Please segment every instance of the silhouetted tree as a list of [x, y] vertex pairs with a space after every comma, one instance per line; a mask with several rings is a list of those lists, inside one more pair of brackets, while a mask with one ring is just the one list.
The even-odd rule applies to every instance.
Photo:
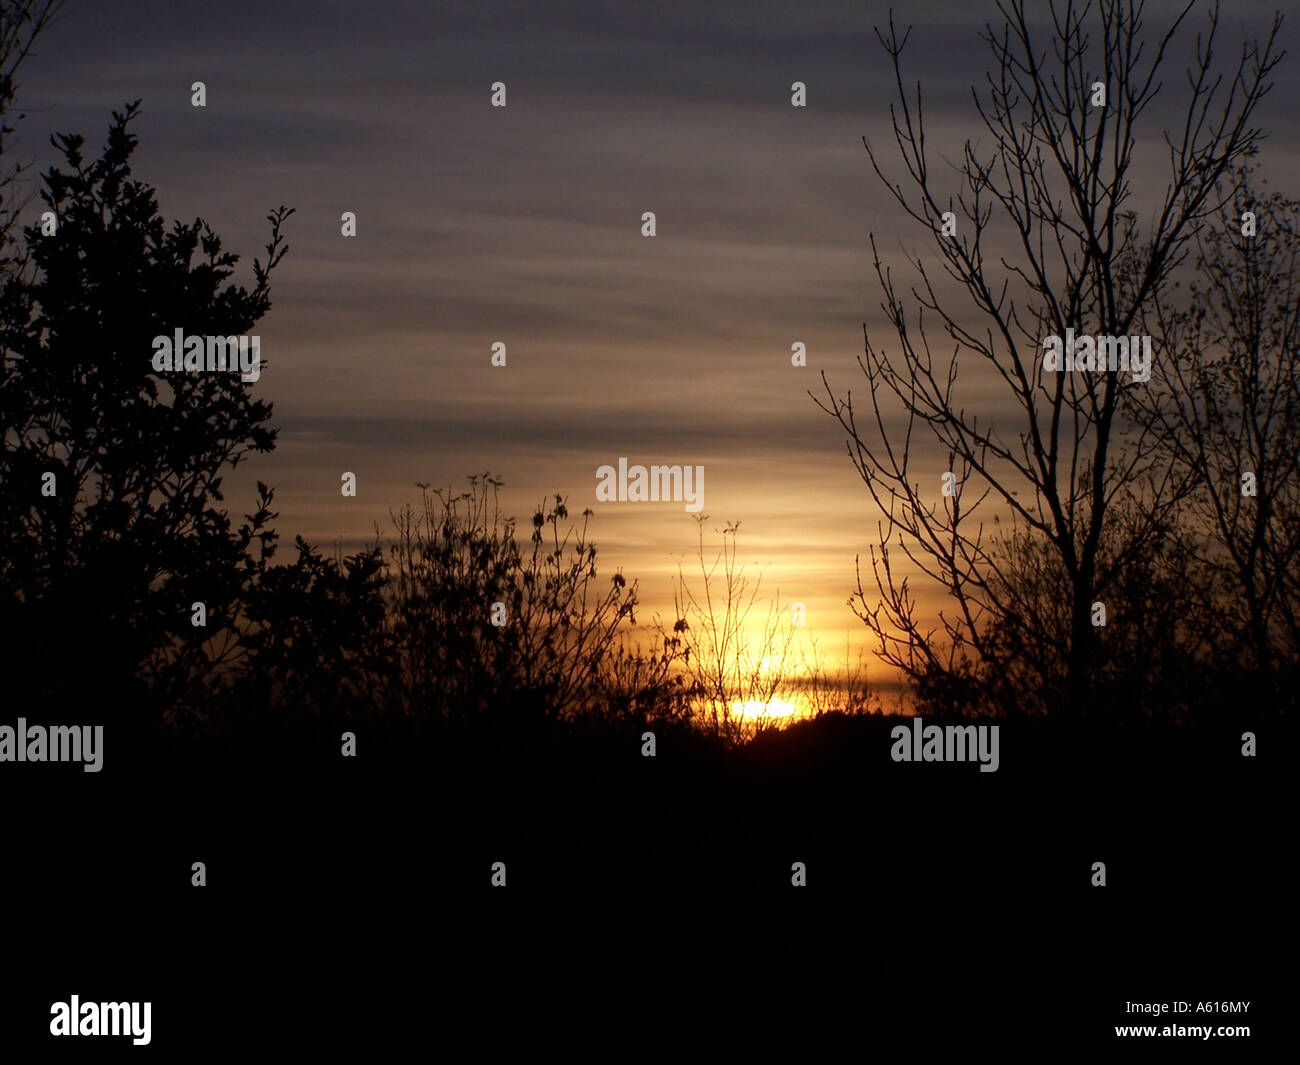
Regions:
[[[1144, 41], [1143, 3], [1122, 0], [1050, 5], [1049, 41], [1038, 40], [1023, 0], [999, 0], [1004, 24], [986, 29], [994, 63], [984, 94], [973, 92], [982, 140], [968, 139], [955, 175], [934, 168], [918, 89], [913, 103], [904, 87], [901, 58], [908, 33], [877, 33], [894, 66], [898, 98], [891, 109], [894, 137], [908, 173], [908, 189], [888, 178], [870, 141], [866, 145], [873, 167], [902, 210], [931, 234], [938, 259], [970, 306], [959, 312], [922, 258], [912, 261], [919, 280], [911, 310], [871, 241], [894, 343], [890, 349], [867, 334], [862, 368], [870, 388], [867, 412], [826, 386], [821, 406], [849, 433], [849, 453], [883, 517], [879, 553], [871, 552], [877, 599], [859, 586], [859, 612], [880, 642], [882, 656], [920, 684], [971, 674], [971, 660], [995, 661], [1003, 649], [990, 637], [1015, 609], [1004, 590], [1017, 584], [991, 520], [999, 510], [1054, 555], [1068, 609], [1062, 656], [1062, 710], [1081, 715], [1093, 704], [1100, 649], [1091, 611], [1134, 560], [1153, 549], [1187, 489], [1186, 479], [1154, 457], [1152, 420], [1122, 401], [1137, 384], [1129, 373], [1046, 372], [1041, 357], [1046, 336], [1128, 336], [1185, 257], [1200, 225], [1219, 211], [1221, 182], [1238, 160], [1252, 153], [1259, 132], [1251, 123], [1276, 63], [1277, 21], [1264, 44], [1247, 45], [1224, 73], [1215, 66], [1218, 7], [1196, 43], [1187, 95], [1159, 151], [1170, 167], [1147, 228], [1138, 223], [1135, 159], [1142, 117], [1159, 94], [1165, 53], [1192, 6], [1188, 4], [1163, 33]], [[893, 545], [950, 600], [932, 631], [889, 553]], [[917, 438], [927, 439], [955, 478], [956, 493], [940, 495], [939, 468], [917, 469]], [[1114, 523], [1111, 509], [1122, 502], [1138, 520]], [[943, 215], [951, 210], [957, 223], [956, 236], [944, 234]], [[969, 707], [979, 692], [955, 692]]]
[[1300, 202], [1256, 192], [1248, 168], [1242, 167], [1229, 183], [1237, 191], [1225, 205], [1223, 217], [1198, 235], [1196, 273], [1183, 301], [1159, 301], [1149, 316], [1167, 354], [1158, 367], [1158, 388], [1136, 397], [1158, 418], [1160, 453], [1193, 480], [1195, 488], [1187, 503], [1188, 518], [1204, 533], [1199, 558], [1220, 577], [1221, 594], [1215, 605], [1219, 628], [1234, 639], [1223, 664], [1252, 674], [1256, 695], [1277, 705], [1295, 699], [1296, 666], [1300, 661], [1300, 291]]
[[[17, 74], [20, 67], [30, 54], [37, 37], [54, 21], [62, 6], [62, 0], [0, 0], [0, 159], [9, 153], [10, 136], [17, 127], [10, 125], [12, 107], [18, 90]], [[7, 276], [13, 266], [13, 227], [26, 200], [16, 196], [17, 184], [23, 168], [22, 163], [5, 163], [0, 169], [0, 280]], [[21, 120], [24, 116], [20, 114], [13, 121]]]
[[[291, 210], [273, 210], [266, 263], [254, 262], [254, 288], [226, 283], [237, 261], [202, 220], [165, 226], [152, 188], [132, 177], [130, 163], [137, 139], [128, 130], [139, 102], [114, 115], [102, 156], [90, 162], [83, 157], [81, 136], [54, 137], [67, 165], [43, 174], [42, 200], [58, 217], [57, 233], [23, 230], [30, 269], [8, 278], [2, 290], [0, 428], [3, 434], [0, 504], [0, 625], [15, 637], [5, 646], [33, 687], [28, 695], [87, 697], [145, 677], [161, 701], [213, 665], [212, 637], [235, 621], [257, 523], [235, 527], [221, 506], [223, 473], [248, 453], [272, 450], [271, 404], [253, 397], [254, 386], [231, 372], [155, 373], [152, 338], [182, 329], [188, 335], [246, 335], [269, 309], [269, 276], [286, 251], [280, 228]], [[205, 604], [208, 627], [192, 625], [192, 603]]]

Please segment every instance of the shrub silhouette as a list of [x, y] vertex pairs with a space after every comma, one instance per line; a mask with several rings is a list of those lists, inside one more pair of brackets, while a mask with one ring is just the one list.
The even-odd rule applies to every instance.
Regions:
[[[486, 474], [469, 478], [469, 491], [454, 493], [424, 486], [420, 509], [408, 507], [393, 517], [395, 536], [388, 546], [389, 631], [396, 651], [401, 688], [390, 695], [390, 708], [456, 725], [483, 724], [497, 727], [576, 718], [599, 709], [603, 697], [619, 699], [624, 710], [663, 693], [667, 663], [663, 655], [640, 656], [620, 646], [621, 631], [635, 622], [636, 586], [616, 571], [604, 584], [597, 581], [597, 549], [588, 536], [589, 511], [583, 512], [581, 525], [562, 526], [569, 514], [562, 496], [533, 513], [527, 546], [521, 550], [514, 521], [500, 512], [500, 480]], [[505, 625], [491, 624], [493, 604], [504, 605]]]
[[290, 718], [311, 715], [354, 718], [374, 717], [383, 713], [382, 695], [389, 685], [392, 668], [392, 640], [386, 629], [385, 578], [381, 553], [375, 548], [345, 557], [328, 558], [300, 537], [295, 539], [296, 558], [289, 565], [260, 566], [248, 589], [243, 646], [248, 651], [241, 668], [234, 707], [273, 706]]
[[[488, 732], [524, 738], [560, 724], [625, 728], [632, 723], [677, 724], [689, 717], [680, 674], [680, 641], [667, 637], [647, 651], [630, 644], [637, 588], [618, 571], [601, 583], [585, 511], [580, 525], [566, 524], [569, 514], [562, 496], [535, 511], [525, 545], [517, 539], [516, 522], [500, 510], [500, 479], [487, 474], [471, 476], [467, 491], [438, 490], [421, 483], [422, 501], [392, 514], [392, 533], [356, 555], [327, 557], [298, 537], [293, 561], [272, 566], [276, 546], [270, 490], [260, 483], [261, 503], [247, 525], [263, 548], [246, 570], [236, 654], [224, 688], [207, 692], [234, 720], [265, 713], [282, 722], [309, 716], [380, 719], [457, 732]], [[499, 602], [505, 608], [505, 625], [492, 624], [492, 607]]]

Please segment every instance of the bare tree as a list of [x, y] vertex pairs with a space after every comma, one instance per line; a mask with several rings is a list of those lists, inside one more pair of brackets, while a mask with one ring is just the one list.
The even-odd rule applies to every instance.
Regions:
[[1219, 225], [1207, 227], [1197, 240], [1197, 277], [1179, 307], [1158, 303], [1152, 317], [1168, 354], [1159, 367], [1159, 388], [1140, 398], [1159, 420], [1161, 452], [1194, 480], [1196, 491], [1187, 502], [1191, 518], [1206, 535], [1203, 559], [1227, 586], [1221, 609], [1225, 626], [1237, 636], [1238, 665], [1256, 674], [1263, 694], [1282, 695], [1279, 666], [1300, 660], [1300, 350], [1300, 202], [1257, 192], [1245, 166], [1233, 175], [1232, 186], [1239, 189]]
[[[1246, 43], [1225, 72], [1215, 63], [1218, 6], [1196, 38], [1185, 100], [1163, 135], [1168, 168], [1162, 196], [1149, 197], [1149, 179], [1136, 168], [1136, 150], [1172, 41], [1192, 10], [1190, 3], [1157, 38], [1145, 36], [1141, 0], [1051, 3], [1048, 39], [1040, 42], [1023, 0], [998, 0], [1003, 22], [980, 35], [992, 51], [993, 71], [972, 97], [987, 148], [968, 138], [960, 161], [937, 173], [927, 144], [920, 86], [907, 93], [901, 59], [910, 32], [876, 32], [893, 65], [898, 100], [890, 107], [894, 139], [907, 173], [906, 185], [889, 179], [871, 142], [864, 140], [873, 168], [903, 211], [928, 231], [962, 306], [940, 293], [945, 283], [923, 257], [909, 257], [918, 279], [909, 290], [913, 313], [871, 240], [894, 346], [891, 351], [867, 334], [859, 364], [868, 380], [870, 405], [861, 421], [851, 393], [837, 396], [823, 374], [824, 397], [813, 398], [848, 431], [848, 452], [882, 514], [879, 550], [870, 553], [878, 603], [858, 583], [858, 611], [880, 642], [880, 654], [914, 680], [958, 677], [968, 662], [997, 656], [988, 633], [1016, 615], [1005, 594], [1006, 541], [991, 526], [1004, 518], [1045, 543], [1063, 572], [1069, 622], [1063, 638], [1064, 710], [1079, 715], [1088, 709], [1096, 648], [1093, 606], [1164, 527], [1188, 484], [1151, 457], [1152, 420], [1126, 416], [1125, 392], [1146, 386], [1129, 373], [1047, 371], [1040, 356], [1047, 336], [1127, 336], [1185, 258], [1198, 229], [1222, 204], [1221, 182], [1237, 160], [1252, 153], [1260, 131], [1251, 122], [1277, 61], [1278, 17], [1264, 43]], [[929, 629], [890, 549], [895, 543], [912, 565], [951, 596], [951, 605]], [[955, 492], [941, 496], [938, 470], [918, 468], [922, 438], [946, 457]], [[1101, 552], [1113, 505], [1129, 502], [1142, 516]], [[1137, 210], [1150, 199], [1153, 210], [1144, 226]], [[977, 691], [953, 700], [969, 706]], [[989, 407], [990, 388], [1002, 401]]]
[[[0, 157], [8, 150], [10, 136], [16, 129], [9, 124], [10, 113], [18, 89], [16, 78], [20, 66], [29, 55], [36, 39], [54, 20], [62, 6], [62, 0], [0, 0]], [[0, 278], [10, 267], [11, 232], [19, 212], [30, 197], [15, 199], [15, 192], [22, 169], [22, 164], [9, 163], [0, 167]]]

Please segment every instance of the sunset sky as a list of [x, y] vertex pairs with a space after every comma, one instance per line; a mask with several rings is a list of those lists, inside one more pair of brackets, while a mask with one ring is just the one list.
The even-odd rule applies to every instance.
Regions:
[[[695, 552], [696, 522], [680, 503], [596, 503], [596, 468], [617, 462], [703, 465], [707, 530], [740, 521], [740, 555], [784, 601], [806, 603], [809, 632], [833, 663], [867, 636], [848, 606], [856, 556], [876, 542], [876, 516], [833, 422], [807, 397], [823, 369], [838, 388], [861, 391], [862, 327], [883, 328], [867, 235], [904, 271], [903, 249], [923, 250], [926, 239], [884, 194], [861, 146], [865, 135], [888, 154], [892, 73], [871, 29], [887, 19], [887, 4], [370, 4], [304, 0], [210, 4], [161, 1], [129, 5], [72, 2], [23, 70], [17, 156], [48, 165], [50, 132], [81, 132], [97, 150], [114, 108], [143, 97], [135, 174], [155, 186], [166, 218], [206, 218], [247, 268], [266, 240], [265, 212], [281, 203], [298, 209], [286, 227], [291, 250], [272, 281], [273, 308], [258, 329], [267, 366], [255, 393], [274, 402], [279, 448], [227, 483], [227, 505], [238, 514], [251, 508], [254, 478], [275, 485], [281, 535], [352, 550], [388, 523], [388, 510], [418, 499], [417, 480], [460, 487], [469, 473], [491, 471], [504, 479], [507, 508], [526, 524], [537, 501], [560, 492], [574, 515], [590, 505], [605, 576], [617, 568], [641, 582], [643, 623], [671, 612], [671, 574]], [[897, 20], [916, 24], [906, 57], [912, 79], [922, 79], [934, 148], [956, 159], [962, 138], [976, 135], [969, 90], [988, 69], [987, 48], [976, 36], [993, 4], [923, 3]], [[1268, 135], [1263, 170], [1283, 192], [1298, 159], [1296, 64], [1285, 63], [1259, 117]], [[1273, 5], [1252, 1], [1227, 4], [1226, 41], [1265, 33]], [[1162, 28], [1175, 4], [1149, 4], [1148, 24]], [[1158, 140], [1140, 157], [1157, 177], [1164, 162]], [[358, 474], [358, 498], [340, 497], [341, 472]], [[1170, 103], [1181, 89], [1181, 57], [1165, 79]], [[357, 238], [340, 236], [341, 212], [357, 213]], [[207, 108], [190, 107], [190, 84], [206, 82]], [[791, 82], [807, 83], [808, 107], [791, 107]], [[508, 345], [508, 367], [490, 366], [492, 342]], [[507, 84], [508, 107], [489, 106], [494, 81]], [[808, 368], [790, 366], [793, 342], [807, 344]], [[642, 212], [656, 212], [658, 235], [641, 237]]]

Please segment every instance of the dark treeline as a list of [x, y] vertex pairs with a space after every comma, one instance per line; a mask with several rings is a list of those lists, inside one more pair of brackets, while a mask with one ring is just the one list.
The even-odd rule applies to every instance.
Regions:
[[[271, 409], [236, 372], [157, 374], [148, 358], [155, 334], [247, 334], [270, 307], [270, 278], [287, 249], [282, 228], [292, 211], [272, 211], [265, 260], [254, 260], [252, 289], [231, 281], [238, 260], [202, 220], [165, 226], [152, 189], [130, 175], [132, 105], [116, 115], [101, 157], [87, 161], [80, 137], [58, 137], [67, 165], [44, 174], [42, 199], [58, 220], [53, 234], [31, 226], [16, 240], [3, 289], [4, 358], [0, 397], [4, 436], [0, 592], [10, 681], [20, 705], [55, 709], [120, 704], [125, 724], [193, 733], [312, 718], [422, 723], [426, 727], [521, 733], [551, 727], [695, 727], [731, 743], [750, 737], [725, 715], [700, 711], [701, 698], [754, 695], [708, 645], [707, 620], [680, 603], [676, 626], [635, 629], [636, 583], [599, 569], [586, 518], [573, 519], [558, 495], [521, 529], [499, 509], [498, 479], [472, 476], [465, 490], [422, 488], [421, 500], [395, 513], [390, 534], [353, 556], [329, 556], [299, 538], [287, 552], [275, 528], [272, 491], [264, 485], [241, 521], [224, 506], [223, 474], [276, 445]], [[1197, 309], [1166, 328], [1197, 331], [1179, 347], [1193, 407], [1162, 407], [1160, 418], [1205, 419], [1200, 451], [1180, 446], [1192, 429], [1171, 422], [1151, 461], [1185, 469], [1185, 489], [1158, 529], [1125, 548], [1122, 531], [1145, 520], [1136, 499], [1115, 501], [1098, 545], [1109, 624], [1097, 629], [1091, 676], [1099, 705], [1112, 715], [1198, 717], [1248, 701], [1280, 709], [1296, 670], [1296, 462], [1292, 440], [1300, 414], [1293, 363], [1295, 318], [1290, 203], [1271, 197], [1267, 235], [1251, 243], [1205, 234]], [[911, 661], [916, 705], [930, 712], [1040, 714], [1063, 706], [1068, 666], [1070, 593], [1057, 555], [1029, 530], [1000, 540], [987, 586], [1004, 613], [982, 627], [979, 654]], [[902, 663], [928, 645], [899, 625], [885, 649]], [[1238, 466], [1257, 471], [1257, 496], [1242, 496]], [[847, 692], [836, 708], [865, 705]], [[1232, 452], [1259, 445], [1258, 459]], [[867, 623], [884, 628], [876, 607]]]
[[[155, 335], [245, 336], [269, 310], [271, 279], [287, 251], [288, 208], [271, 211], [265, 257], [253, 260], [251, 289], [233, 280], [238, 260], [204, 221], [164, 223], [153, 189], [131, 174], [133, 103], [114, 116], [103, 152], [89, 159], [78, 135], [53, 138], [65, 161], [41, 176], [42, 221], [19, 231], [6, 214], [1, 301], [0, 607], [8, 675], [17, 704], [59, 712], [114, 703], [133, 727], [195, 733], [309, 718], [422, 723], [423, 727], [521, 734], [544, 728], [692, 728], [733, 744], [751, 737], [726, 710], [731, 698], [765, 700], [781, 678], [748, 681], [724, 659], [737, 649], [732, 598], [722, 625], [679, 602], [675, 625], [635, 629], [636, 583], [601, 568], [586, 523], [557, 496], [519, 527], [499, 509], [497, 479], [475, 475], [465, 491], [422, 486], [422, 499], [395, 513], [391, 532], [366, 551], [335, 558], [299, 539], [285, 551], [267, 485], [241, 518], [232, 517], [222, 490], [228, 472], [276, 446], [271, 408], [237, 372], [158, 372], [149, 358]], [[934, 235], [948, 267], [1000, 329], [984, 339], [933, 304], [950, 337], [1002, 375], [1024, 423], [991, 429], [972, 417], [905, 322], [906, 308], [881, 270], [902, 354], [867, 346], [875, 436], [855, 420], [852, 402], [829, 393], [825, 406], [851, 433], [850, 453], [889, 523], [873, 564], [879, 596], [858, 587], [857, 605], [883, 656], [910, 679], [915, 706], [929, 713], [1215, 720], [1244, 703], [1262, 714], [1292, 706], [1300, 677], [1300, 386], [1297, 382], [1296, 202], [1260, 192], [1247, 164], [1259, 132], [1248, 124], [1275, 60], [1268, 45], [1244, 52], [1236, 76], [1245, 88], [1221, 122], [1184, 150], [1161, 227], [1142, 236], [1129, 209], [1128, 139], [1111, 172], [1086, 153], [1058, 159], [1078, 222], [1065, 217], [1040, 150], [1007, 134], [998, 149], [1033, 182], [1008, 192], [968, 152], [963, 212], [977, 237]], [[1148, 382], [1107, 375], [1049, 377], [1022, 350], [1088, 321], [1098, 334], [1154, 333], [1159, 353]], [[998, 300], [978, 243], [990, 195], [1020, 221], [1028, 259], [1022, 305]], [[882, 435], [893, 425], [926, 426], [950, 452], [953, 495], [920, 484], [903, 444]], [[992, 128], [1012, 130], [1022, 106], [1032, 127], [1062, 136], [1070, 95], [1015, 102], [1003, 85], [985, 115]], [[922, 199], [899, 201], [923, 222], [937, 213], [919, 140], [900, 111], [899, 142]], [[951, 595], [936, 628], [920, 615], [890, 545]], [[1116, 72], [1109, 115], [1125, 137], [1151, 86], [1130, 69]], [[1101, 5], [1108, 38], [1135, 38], [1139, 28], [1118, 6]], [[1063, 235], [1056, 260], [1026, 235], [1052, 222]], [[995, 531], [979, 511], [986, 500], [1009, 508], [1010, 520]], [[851, 689], [822, 708], [863, 709], [867, 700]], [[1192, 288], [1179, 290], [1174, 269], [1194, 266]], [[1014, 47], [999, 39], [993, 48], [1010, 71]], [[1008, 24], [1024, 30], [1023, 12], [1011, 5]], [[884, 39], [896, 63], [902, 54], [897, 37]], [[1191, 114], [1210, 103], [1194, 92]]]

